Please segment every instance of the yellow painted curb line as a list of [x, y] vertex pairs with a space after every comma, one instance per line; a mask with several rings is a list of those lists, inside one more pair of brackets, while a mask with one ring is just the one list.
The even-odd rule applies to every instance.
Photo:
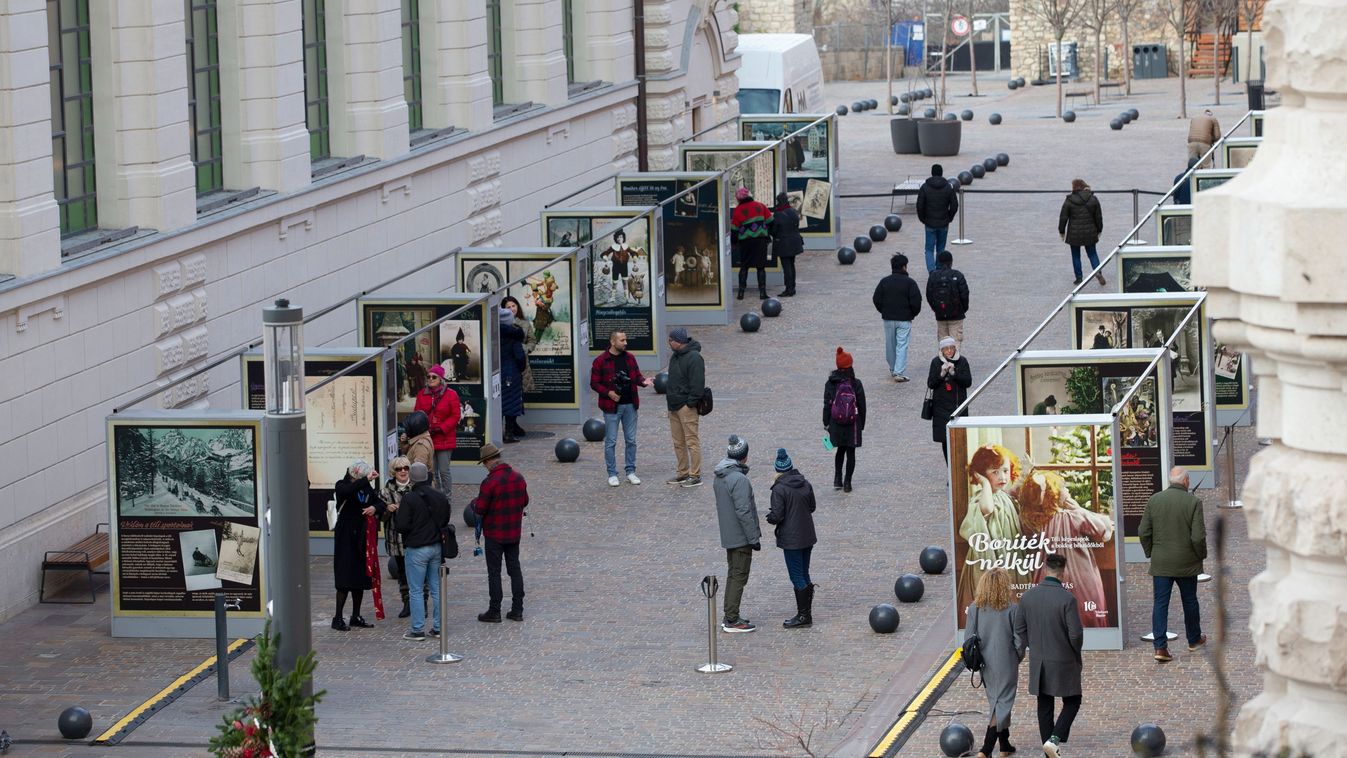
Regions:
[[869, 758], [882, 758], [899, 737], [909, 728], [914, 727], [920, 714], [922, 707], [944, 680], [952, 669], [961, 662], [962, 647], [955, 650], [946, 661], [917, 694], [885, 736], [869, 753]]

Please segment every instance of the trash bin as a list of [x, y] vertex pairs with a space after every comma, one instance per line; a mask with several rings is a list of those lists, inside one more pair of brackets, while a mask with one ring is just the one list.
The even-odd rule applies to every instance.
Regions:
[[1133, 62], [1133, 76], [1138, 79], [1149, 79], [1168, 78], [1167, 46], [1159, 43], [1143, 43], [1132, 46]]
[[1264, 110], [1265, 106], [1264, 99], [1264, 80], [1251, 80], [1246, 83], [1247, 88], [1248, 106], [1249, 110]]

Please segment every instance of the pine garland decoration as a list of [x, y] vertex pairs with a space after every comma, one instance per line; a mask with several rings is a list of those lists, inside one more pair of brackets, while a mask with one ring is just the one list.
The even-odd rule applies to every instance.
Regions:
[[325, 690], [306, 696], [303, 691], [306, 680], [310, 681], [316, 666], [316, 657], [312, 650], [297, 660], [292, 671], [282, 672], [275, 663], [280, 634], [272, 635], [270, 620], [256, 639], [257, 652], [250, 669], [261, 690], [259, 697], [251, 698], [245, 707], [224, 717], [217, 735], [210, 740], [209, 749], [217, 758], [289, 758], [311, 754], [314, 729], [317, 722], [316, 706], [325, 694]]

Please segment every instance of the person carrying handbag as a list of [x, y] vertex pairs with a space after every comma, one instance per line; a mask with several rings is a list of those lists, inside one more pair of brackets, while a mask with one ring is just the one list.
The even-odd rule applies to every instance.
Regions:
[[[946, 427], [958, 406], [963, 403], [972, 384], [971, 369], [967, 360], [959, 353], [957, 343], [953, 337], [945, 337], [940, 341], [938, 355], [932, 359], [927, 378], [929, 415], [927, 411], [927, 404], [923, 404], [923, 418], [929, 418], [932, 425], [932, 439], [941, 445], [946, 462], [948, 458]], [[968, 415], [966, 410], [960, 415]]]

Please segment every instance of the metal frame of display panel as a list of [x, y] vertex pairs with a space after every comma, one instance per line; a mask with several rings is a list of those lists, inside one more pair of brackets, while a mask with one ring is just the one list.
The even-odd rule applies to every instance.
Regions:
[[[785, 135], [825, 118], [822, 124], [827, 130], [826, 162], [827, 170], [825, 179], [829, 185], [828, 222], [826, 230], [801, 231], [806, 250], [834, 250], [840, 243], [842, 220], [838, 201], [837, 176], [839, 151], [838, 126], [840, 122], [836, 114], [746, 114], [739, 117], [739, 136], [747, 141], [752, 139], [751, 131], [753, 125], [784, 125]], [[783, 172], [787, 193], [804, 190], [790, 188], [792, 179], [809, 179], [818, 177], [791, 177], [789, 167], [784, 165]], [[765, 199], [758, 199], [771, 207], [772, 203]]]
[[1250, 111], [1249, 124], [1250, 122], [1250, 136], [1260, 138], [1264, 136], [1264, 124], [1266, 111], [1261, 110]]
[[[1156, 238], [1161, 246], [1191, 245], [1193, 206], [1189, 204], [1176, 204], [1157, 208], [1154, 214], [1156, 225]], [[1187, 219], [1187, 230], [1186, 235], [1182, 235], [1174, 226], [1179, 219]]]
[[[770, 156], [772, 164], [772, 183], [769, 196], [764, 198], [754, 195], [754, 199], [769, 205], [785, 185], [781, 156], [781, 147], [778, 143], [770, 141], [732, 141], [728, 142], [686, 142], [678, 145], [678, 166], [685, 171], [699, 171], [716, 170], [707, 168], [695, 169], [689, 165], [689, 153], [723, 152], [740, 153], [737, 160], [768, 147], [764, 155]], [[778, 286], [784, 284], [784, 276], [779, 262], [773, 257], [766, 268], [767, 283], [772, 286]], [[731, 217], [735, 206], [733, 195], [735, 189], [727, 177], [725, 183], [727, 210]], [[736, 267], [731, 250], [731, 267]]]
[[1190, 192], [1195, 201], [1196, 194], [1204, 190], [1220, 186], [1236, 176], [1240, 173], [1240, 169], [1221, 168], [1223, 169], [1202, 169], [1193, 171], [1190, 175]]
[[1224, 166], [1231, 170], [1241, 170], [1248, 166], [1262, 141], [1262, 137], [1229, 137], [1221, 145]]

